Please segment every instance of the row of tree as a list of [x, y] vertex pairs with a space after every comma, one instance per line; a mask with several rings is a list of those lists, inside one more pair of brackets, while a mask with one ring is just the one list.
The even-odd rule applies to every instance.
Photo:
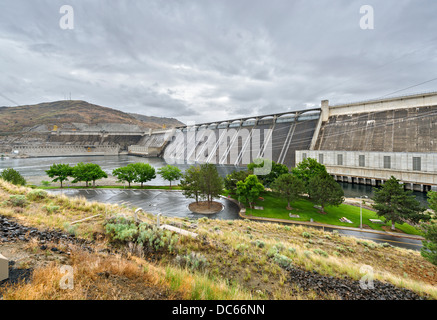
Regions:
[[[170, 181], [170, 188], [172, 181], [180, 180], [182, 173], [180, 169], [174, 166], [168, 165], [160, 168], [156, 171], [154, 167], [147, 163], [133, 163], [126, 166], [115, 169], [112, 171], [112, 175], [118, 178], [118, 182], [127, 182], [130, 188], [132, 182], [140, 183], [143, 188], [143, 184], [156, 178], [156, 173], [158, 173], [165, 180]], [[85, 182], [87, 187], [90, 182], [92, 181], [94, 187], [96, 181], [109, 176], [107, 174], [98, 164], [90, 163], [85, 164], [81, 162], [72, 167], [68, 164], [54, 164], [45, 172], [52, 180], [54, 182], [60, 182], [62, 189], [64, 181], [69, 181], [69, 178], [73, 178], [72, 183]]]

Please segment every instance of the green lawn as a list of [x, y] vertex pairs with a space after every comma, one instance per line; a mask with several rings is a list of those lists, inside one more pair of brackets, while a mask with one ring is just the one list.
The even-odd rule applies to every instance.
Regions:
[[[360, 207], [343, 204], [338, 207], [329, 206], [325, 208], [326, 214], [320, 214], [318, 209], [314, 208], [314, 204], [309, 199], [305, 198], [291, 203], [292, 210], [286, 210], [287, 202], [277, 197], [270, 192], [264, 192], [262, 195], [265, 201], [258, 200], [255, 205], [265, 208], [261, 210], [250, 209], [246, 204], [246, 214], [261, 217], [282, 219], [300, 221], [308, 221], [312, 218], [314, 222], [341, 226], [354, 227], [360, 228]], [[383, 230], [381, 224], [375, 224], [369, 221], [369, 219], [379, 219], [385, 222], [385, 218], [379, 218], [374, 211], [363, 208], [362, 211], [363, 221], [363, 225], [367, 225], [374, 230]], [[395, 227], [401, 231], [410, 234], [420, 235], [422, 233], [415, 228], [407, 224], [396, 224]], [[338, 220], [344, 216], [353, 223], [345, 223]], [[290, 218], [289, 213], [300, 216], [300, 218]], [[385, 226], [391, 226], [391, 222], [387, 222]]]

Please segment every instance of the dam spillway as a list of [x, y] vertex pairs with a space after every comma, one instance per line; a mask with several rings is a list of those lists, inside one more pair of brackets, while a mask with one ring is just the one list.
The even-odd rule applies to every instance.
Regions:
[[193, 125], [175, 129], [163, 153], [164, 159], [177, 159], [192, 162], [222, 164], [227, 165], [244, 166], [259, 158], [266, 158], [291, 167], [295, 165], [295, 151], [309, 148], [320, 116], [320, 109], [309, 109], [305, 110], [256, 117], [237, 119], [226, 121]]

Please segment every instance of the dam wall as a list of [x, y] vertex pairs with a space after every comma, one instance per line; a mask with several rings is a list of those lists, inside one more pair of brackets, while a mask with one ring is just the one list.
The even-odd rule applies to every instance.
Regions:
[[226, 165], [244, 166], [259, 158], [266, 158], [291, 167], [295, 165], [295, 151], [304, 148], [309, 148], [320, 114], [320, 109], [309, 109], [278, 114], [231, 120], [222, 122], [208, 123], [177, 128], [173, 133], [163, 153], [163, 157], [168, 161], [175, 160], [185, 161], [189, 163], [210, 163]]
[[112, 155], [118, 155], [120, 151], [120, 146], [96, 146], [92, 145], [88, 146], [84, 145], [83, 146], [73, 145], [45, 145], [43, 146], [23, 145], [20, 146], [14, 146], [14, 151], [18, 156], [41, 157], [71, 156], [87, 156], [91, 155], [95, 156]]

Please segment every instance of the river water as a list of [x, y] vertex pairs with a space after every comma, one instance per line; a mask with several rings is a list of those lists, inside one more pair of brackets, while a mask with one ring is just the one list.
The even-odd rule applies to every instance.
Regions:
[[[157, 169], [171, 163], [184, 171], [192, 165], [181, 161], [167, 161], [161, 158], [147, 158], [124, 155], [118, 156], [93, 156], [61, 157], [32, 158], [22, 159], [0, 159], [0, 171], [6, 168], [13, 168], [21, 173], [30, 183], [39, 184], [41, 180], [45, 180], [49, 181], [50, 179], [45, 172], [53, 163], [65, 163], [73, 166], [80, 162], [91, 162], [100, 165], [107, 174], [111, 174], [113, 169], [124, 166], [130, 163], [141, 162], [148, 163]], [[369, 198], [373, 196], [373, 189], [371, 186], [345, 183], [340, 182], [346, 197], [353, 197], [357, 198], [361, 196], [368, 196]], [[217, 165], [218, 172], [223, 177], [235, 170], [244, 170], [244, 167], [237, 167], [230, 165]], [[427, 198], [426, 193], [418, 192], [413, 193], [423, 206], [427, 206]], [[155, 179], [147, 183], [147, 185], [165, 185], [169, 183], [163, 180], [158, 174]]]

